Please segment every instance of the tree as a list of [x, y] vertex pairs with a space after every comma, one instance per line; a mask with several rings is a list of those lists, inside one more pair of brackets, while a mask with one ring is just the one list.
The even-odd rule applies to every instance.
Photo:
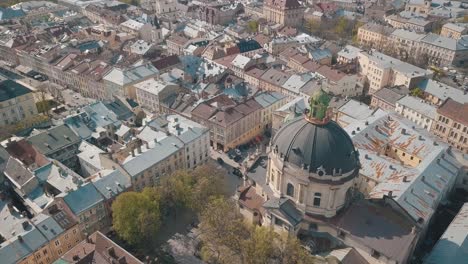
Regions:
[[244, 221], [242, 216], [238, 211], [235, 204], [232, 200], [227, 200], [222, 197], [212, 197], [200, 215], [200, 226], [201, 238], [204, 243], [202, 251], [203, 259], [209, 262], [222, 263], [234, 263], [239, 262], [243, 259], [242, 255], [243, 241], [249, 237], [249, 231], [242, 221]]
[[306, 250], [302, 247], [298, 239], [286, 233], [282, 233], [276, 241], [277, 245], [278, 261], [281, 264], [286, 264], [290, 263], [301, 264], [316, 263], [318, 262], [318, 258], [312, 255]]
[[248, 31], [252, 33], [254, 33], [258, 31], [258, 28], [259, 24], [257, 20], [252, 20], [248, 22]]
[[341, 35], [339, 36], [344, 36], [346, 33], [348, 22], [348, 20], [346, 18], [342, 17], [340, 17], [337, 24], [336, 25], [334, 30], [336, 34]]
[[243, 245], [244, 247], [243, 249], [245, 253], [243, 254], [245, 263], [254, 264], [260, 264], [267, 263], [274, 258], [277, 252], [274, 243], [271, 243], [279, 236], [270, 228], [257, 226], [253, 226], [250, 237]]
[[421, 88], [415, 87], [417, 88], [412, 89], [410, 93], [410, 95], [416, 97], [423, 98], [424, 94], [424, 92]]
[[127, 192], [120, 194], [112, 204], [113, 227], [119, 237], [120, 237], [132, 245], [144, 245], [152, 240], [155, 236], [161, 224], [159, 206], [159, 195], [151, 188], [146, 188], [141, 192]]
[[286, 233], [279, 234], [269, 227], [252, 226], [251, 224], [245, 223], [233, 200], [227, 200], [222, 197], [218, 197], [210, 200], [200, 215], [200, 237], [203, 243], [202, 252], [202, 258], [209, 263], [233, 263], [252, 264], [275, 263], [286, 264], [293, 263], [298, 264], [321, 263], [328, 263], [322, 258], [316, 257], [312, 255], [305, 249], [301, 245], [297, 238]]
[[202, 165], [193, 170], [178, 170], [169, 176], [162, 179], [160, 184], [157, 188], [159, 193], [161, 193], [161, 208], [165, 215], [169, 215], [170, 213], [174, 213], [176, 208], [185, 208], [194, 210], [197, 213], [201, 213], [202, 208], [209, 202], [212, 196], [219, 196], [225, 195], [225, 187], [222, 181], [223, 173], [215, 167], [210, 165]]

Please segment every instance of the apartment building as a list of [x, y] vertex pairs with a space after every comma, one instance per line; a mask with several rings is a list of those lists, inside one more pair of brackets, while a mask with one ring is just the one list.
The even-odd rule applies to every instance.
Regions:
[[386, 22], [394, 28], [399, 29], [403, 29], [412, 31], [420, 33], [427, 32], [431, 29], [433, 22], [422, 18], [405, 18], [398, 15], [390, 15], [385, 17], [385, 22]]
[[454, 87], [441, 82], [430, 79], [425, 79], [416, 86], [424, 91], [423, 97], [425, 101], [438, 106], [442, 105], [445, 101], [449, 98], [462, 104], [468, 103], [468, 95], [467, 91], [460, 87]]
[[409, 94], [409, 89], [404, 86], [397, 86], [393, 87], [388, 87], [390, 88], [385, 87], [379, 90], [372, 94], [371, 107], [376, 108], [380, 108], [388, 112], [394, 111], [396, 106], [397, 101], [398, 101], [405, 96]]
[[88, 233], [92, 233], [99, 230], [107, 231], [111, 224], [110, 213], [106, 207], [105, 199], [98, 191], [92, 183], [87, 183], [79, 188], [56, 196], [54, 201], [48, 208], [63, 210], [67, 212], [73, 216], [73, 219], [79, 223], [79, 227], [82, 234]]
[[0, 81], [0, 127], [13, 124], [18, 122], [22, 120], [30, 118], [38, 114], [36, 104], [33, 93], [30, 89], [14, 81], [10, 80]]
[[168, 38], [166, 39], [167, 49], [168, 54], [173, 55], [183, 55], [184, 53], [184, 49], [188, 46], [189, 40], [188, 38], [181, 34], [173, 34]]
[[423, 128], [430, 131], [433, 125], [436, 115], [437, 108], [433, 105], [427, 103], [423, 100], [419, 98], [407, 95], [396, 102], [395, 109], [396, 112]]
[[263, 8], [263, 15], [265, 19], [269, 22], [271, 22], [285, 26], [297, 27], [302, 25], [302, 21], [304, 16], [305, 7], [297, 0], [281, 0], [279, 1], [269, 0], [264, 3]]
[[260, 120], [265, 130], [270, 130], [272, 125], [273, 112], [274, 112], [288, 102], [288, 97], [280, 93], [273, 92], [271, 93], [262, 93], [254, 97], [254, 100], [262, 106], [260, 117]]
[[459, 39], [464, 35], [468, 34], [468, 27], [464, 24], [451, 23], [447, 23], [442, 26], [440, 34], [442, 36], [455, 39]]
[[428, 62], [431, 64], [438, 66], [447, 66], [454, 65], [452, 66], [462, 67], [468, 65], [468, 36], [464, 36], [457, 39], [447, 37], [430, 33], [420, 40], [419, 48], [419, 52], [418, 56], [427, 56]]
[[140, 106], [154, 113], [159, 113], [161, 110], [160, 106], [160, 102], [167, 98], [167, 97], [171, 95], [175, 95], [178, 91], [182, 89], [179, 85], [154, 78], [146, 80], [133, 85], [136, 91], [136, 99]]
[[0, 212], [3, 221], [3, 225], [0, 229], [0, 233], [5, 240], [0, 244], [0, 258], [3, 264], [51, 264], [56, 260], [64, 253], [81, 241], [81, 233], [75, 221], [68, 215], [61, 211], [55, 212], [49, 215], [41, 213], [29, 220], [26, 217], [19, 214], [10, 202], [2, 201], [2, 208]]
[[65, 165], [70, 168], [77, 168], [78, 164], [77, 156], [79, 147], [81, 140], [68, 126], [64, 125], [59, 125], [48, 130], [32, 136], [26, 140], [31, 144], [41, 153], [49, 158], [57, 160]]
[[377, 49], [379, 50], [385, 48], [389, 43], [389, 36], [393, 33], [395, 29], [387, 26], [371, 23], [367, 23], [358, 29], [357, 39], [361, 45]]
[[437, 109], [435, 119], [435, 125], [432, 126], [431, 132], [443, 139], [443, 140], [464, 153], [468, 153], [468, 103], [460, 103], [450, 98], [449, 98]]
[[88, 236], [87, 238], [64, 254], [56, 263], [67, 264], [90, 263], [109, 264], [119, 263], [126, 264], [144, 264], [131, 254], [100, 232], [96, 232]]
[[432, 75], [431, 72], [386, 55], [372, 50], [368, 52], [359, 52], [358, 59], [360, 67], [360, 74], [366, 77], [367, 81], [369, 84], [369, 94], [372, 94], [384, 87], [388, 87], [402, 85], [409, 88], [413, 88], [418, 83]]
[[142, 128], [137, 132], [135, 141], [127, 142], [125, 147], [112, 153], [100, 155], [100, 160], [102, 167], [108, 170], [116, 169], [129, 178], [134, 190], [141, 191], [144, 187], [153, 186], [158, 183], [161, 177], [165, 175], [169, 175], [179, 169], [191, 169], [206, 163], [209, 158], [209, 140], [210, 136], [209, 131], [205, 126], [178, 115], [162, 115], [155, 119], [150, 121]]
[[269, 53], [273, 55], [277, 55], [287, 49], [297, 47], [301, 45], [301, 43], [294, 38], [288, 37], [278, 37], [273, 39], [269, 42], [264, 45], [264, 49]]
[[244, 102], [238, 103], [224, 94], [201, 103], [192, 110], [191, 114], [193, 120], [209, 128], [210, 130], [211, 146], [216, 149], [227, 151], [248, 142], [258, 135], [262, 133], [264, 128], [260, 119], [262, 106], [254, 99], [250, 99]]
[[214, 2], [212, 3], [205, 3], [201, 5], [200, 10], [200, 18], [201, 20], [213, 25], [226, 25], [236, 20], [236, 17], [239, 12], [243, 11], [243, 6], [239, 4], [231, 2]]
[[267, 70], [267, 71], [263, 73], [259, 79], [259, 88], [265, 91], [269, 91], [278, 92], [282, 93], [284, 88], [283, 87], [283, 86], [286, 82], [292, 75], [293, 74], [283, 72], [283, 71], [275, 69], [276, 68], [271, 68]]
[[104, 84], [106, 85], [107, 93], [109, 94], [121, 96], [130, 98], [136, 100], [136, 90], [133, 85], [144, 80], [157, 77], [159, 76], [159, 72], [151, 63], [135, 66], [127, 68], [114, 68], [107, 73], [103, 78]]
[[332, 69], [331, 67], [324, 65], [317, 69], [317, 73], [325, 79], [322, 79], [323, 84], [322, 86], [324, 90], [328, 93], [335, 95], [346, 97], [346, 96], [353, 97], [360, 96], [363, 92], [363, 87], [357, 83], [357, 75], [353, 74], [347, 74], [336, 69]]

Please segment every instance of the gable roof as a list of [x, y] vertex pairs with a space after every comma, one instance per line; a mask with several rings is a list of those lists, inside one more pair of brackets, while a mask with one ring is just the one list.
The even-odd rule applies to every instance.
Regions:
[[84, 211], [85, 211], [99, 203], [104, 201], [102, 197], [96, 189], [93, 184], [89, 183], [89, 184], [84, 185], [79, 188], [68, 193], [63, 197], [64, 201], [75, 215], [78, 215]]

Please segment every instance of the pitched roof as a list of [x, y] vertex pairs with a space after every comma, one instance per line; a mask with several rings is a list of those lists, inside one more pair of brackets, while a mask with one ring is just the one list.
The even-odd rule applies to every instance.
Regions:
[[28, 138], [27, 141], [36, 147], [42, 154], [47, 155], [64, 147], [74, 144], [79, 143], [80, 139], [68, 126], [64, 125], [60, 125], [46, 131], [36, 135]]
[[439, 114], [447, 117], [461, 123], [465, 125], [465, 126], [468, 125], [468, 103], [461, 104], [450, 98], [449, 98], [436, 110]]
[[424, 264], [453, 263], [462, 263], [468, 259], [468, 203], [465, 203], [450, 224], [444, 233], [439, 239], [427, 258], [425, 259]]
[[88, 184], [84, 185], [79, 188], [68, 193], [63, 197], [64, 201], [75, 215], [78, 215], [83, 212], [96, 205], [104, 200], [92, 183]]

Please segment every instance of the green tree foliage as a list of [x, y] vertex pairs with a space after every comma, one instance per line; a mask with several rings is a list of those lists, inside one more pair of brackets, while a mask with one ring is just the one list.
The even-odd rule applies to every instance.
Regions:
[[155, 237], [161, 223], [159, 205], [159, 195], [151, 188], [146, 188], [141, 192], [128, 192], [120, 194], [112, 204], [113, 228], [120, 237], [132, 245], [144, 245]]
[[258, 28], [259, 24], [257, 20], [252, 20], [248, 22], [248, 31], [252, 33], [254, 33], [258, 31]]
[[200, 226], [201, 238], [203, 243], [202, 254], [202, 258], [209, 263], [231, 263], [252, 264], [275, 263], [282, 263], [286, 264], [293, 263], [297, 264], [324, 263], [324, 259], [313, 256], [303, 248], [297, 238], [286, 233], [280, 234], [276, 233], [272, 228], [267, 227], [253, 226], [244, 222], [242, 215], [238, 211], [234, 201], [218, 197], [210, 200], [200, 215]]
[[337, 24], [336, 25], [334, 29], [335, 33], [339, 35], [339, 36], [343, 36], [347, 32], [348, 24], [348, 20], [346, 18], [342, 17], [340, 17]]
[[200, 213], [204, 205], [206, 205], [212, 196], [225, 195], [225, 187], [222, 180], [223, 176], [223, 172], [211, 165], [202, 165], [193, 170], [181, 170], [177, 171], [168, 177], [162, 179], [159, 187], [157, 187], [158, 191], [161, 195], [161, 207], [167, 215], [174, 210], [171, 210], [176, 207], [181, 208], [188, 208]]
[[423, 98], [424, 94], [424, 91], [421, 89], [417, 87], [417, 88], [412, 89], [410, 93], [410, 95], [411, 95], [415, 97]]

